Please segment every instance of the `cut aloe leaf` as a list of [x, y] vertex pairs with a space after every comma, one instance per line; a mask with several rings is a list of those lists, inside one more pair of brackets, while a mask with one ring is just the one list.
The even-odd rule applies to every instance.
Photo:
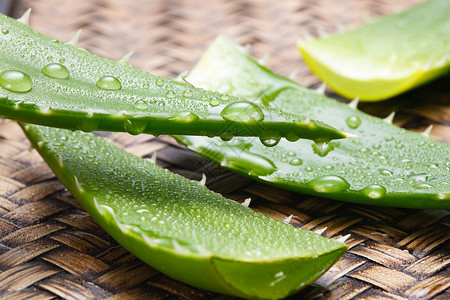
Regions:
[[319, 142], [346, 137], [346, 135], [318, 121], [312, 126], [302, 123], [306, 118], [291, 115], [272, 109], [259, 106], [241, 98], [207, 91], [194, 87], [183, 81], [165, 79], [134, 68], [123, 61], [111, 61], [95, 56], [76, 46], [76, 42], [63, 43], [39, 33], [22, 22], [0, 14], [0, 116], [25, 122], [57, 127], [87, 131], [99, 130], [110, 131], [126, 131], [132, 134], [149, 133], [157, 135], [166, 133], [217, 136], [228, 138], [232, 136], [289, 136], [312, 139]]
[[118, 148], [107, 141], [88, 133], [33, 125], [23, 125], [24, 131], [34, 146], [61, 181], [95, 220], [119, 243], [146, 263], [176, 279], [197, 287], [226, 294], [249, 298], [273, 299], [285, 297], [315, 280], [343, 255], [348, 246], [338, 241], [324, 238], [318, 234], [303, 230], [265, 216], [209, 190], [201, 183], [192, 181], [161, 168], [150, 160], [137, 157]]
[[336, 92], [350, 99], [357, 97], [366, 101], [376, 101], [389, 98], [425, 83], [447, 73], [450, 69], [450, 0], [431, 0], [406, 11], [374, 21], [358, 29], [349, 31], [336, 35], [317, 39], [297, 42], [305, 61], [314, 72]]
[[390, 124], [388, 120], [379, 119], [355, 109], [356, 101], [349, 105], [343, 104], [277, 75], [260, 65], [239, 47], [223, 37], [219, 37], [211, 46], [188, 77], [189, 81], [201, 87], [241, 96], [294, 113], [300, 113], [323, 119], [337, 128], [360, 136], [350, 139], [330, 142], [321, 147], [307, 140], [290, 143], [283, 141], [271, 148], [264, 147], [250, 138], [236, 138], [228, 142], [215, 138], [179, 136], [176, 138], [191, 149], [229, 169], [258, 180], [291, 190], [343, 201], [377, 205], [429, 209], [450, 209], [450, 146]]

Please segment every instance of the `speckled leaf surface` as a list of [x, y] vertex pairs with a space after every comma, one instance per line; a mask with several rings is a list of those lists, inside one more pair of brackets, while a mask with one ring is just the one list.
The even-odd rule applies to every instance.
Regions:
[[191, 86], [181, 79], [173, 80], [162, 78], [137, 69], [123, 61], [110, 61], [93, 55], [71, 43], [60, 42], [37, 32], [22, 22], [0, 15], [0, 116], [21, 121], [49, 126], [87, 131], [99, 130], [110, 131], [126, 131], [132, 134], [146, 133], [159, 134], [186, 134], [216, 136], [220, 135], [233, 136], [262, 136], [269, 132], [278, 136], [293, 136], [321, 141], [345, 137], [345, 135], [324, 124], [317, 122], [315, 127], [303, 124], [304, 118], [288, 114], [268, 108], [260, 107], [241, 98], [206, 91]]
[[389, 98], [429, 81], [448, 72], [450, 68], [450, 1], [446, 0], [430, 0], [424, 3], [404, 12], [369, 23], [355, 30], [347, 31], [340, 34], [308, 41], [299, 41], [298, 46], [306, 62], [313, 71], [336, 92], [351, 99], [358, 97], [362, 100], [371, 101], [377, 101]]
[[307, 115], [324, 120], [337, 128], [360, 136], [349, 140], [333, 141], [321, 147], [307, 141], [299, 141], [292, 143], [283, 141], [271, 148], [265, 147], [248, 138], [236, 138], [228, 142], [215, 138], [179, 136], [176, 138], [194, 151], [236, 172], [286, 189], [344, 201], [387, 206], [433, 209], [450, 209], [450, 147], [419, 134], [397, 127], [384, 120], [366, 114], [352, 107], [329, 98], [314, 91], [300, 86], [291, 80], [278, 76], [259, 64], [251, 58], [238, 46], [223, 37], [219, 37], [211, 46], [198, 64], [190, 74], [188, 80], [201, 87], [242, 96], [294, 113]]
[[189, 180], [159, 167], [151, 160], [139, 158], [120, 149], [109, 142], [90, 133], [32, 125], [23, 125], [24, 131], [34, 146], [61, 181], [96, 221], [115, 239], [127, 249], [145, 262], [176, 279], [200, 288], [247, 298], [276, 299], [284, 297], [312, 282], [330, 267], [348, 248], [339, 241], [324, 238], [316, 233], [303, 230], [265, 216], [209, 190], [202, 183]]

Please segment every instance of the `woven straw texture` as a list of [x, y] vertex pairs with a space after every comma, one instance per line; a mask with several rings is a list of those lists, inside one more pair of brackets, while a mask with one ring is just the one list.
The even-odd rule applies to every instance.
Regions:
[[[401, 0], [285, 0], [281, 1], [221, 0], [65, 0], [24, 0], [16, 3], [12, 15], [18, 18], [29, 6], [33, 9], [31, 26], [60, 40], [69, 40], [79, 27], [83, 29], [79, 45], [100, 56], [117, 59], [133, 49], [136, 53], [129, 62], [139, 68], [164, 76], [173, 76], [192, 67], [216, 35], [224, 33], [242, 44], [252, 44], [251, 53], [257, 57], [268, 57], [267, 65], [284, 76], [295, 71], [297, 82], [312, 88], [321, 84], [303, 63], [295, 47], [295, 42], [305, 29], [315, 36], [321, 28], [329, 32], [335, 32], [337, 23], [353, 28], [372, 16], [388, 14], [421, 2]], [[0, 120], [0, 297], [11, 299], [229, 299], [233, 298], [196, 289], [171, 279], [146, 265], [122, 248], [93, 221], [65, 189], [30, 145], [15, 122]], [[323, 235], [329, 237], [351, 234], [347, 244], [351, 247], [341, 260], [313, 285], [290, 298], [295, 299], [450, 299], [450, 249], [450, 212], [443, 210], [427, 211], [366, 206], [327, 200], [282, 190], [253, 181], [227, 171], [178, 146], [168, 137], [155, 138], [149, 135], [132, 136], [120, 133], [112, 135], [115, 142], [134, 154], [146, 157], [157, 151], [158, 164], [192, 179], [200, 179], [203, 172], [208, 176], [208, 187], [233, 199], [241, 200], [251, 196], [253, 209], [277, 219], [295, 215], [292, 225], [311, 230], [327, 227]], [[450, 143], [450, 98], [448, 76], [400, 97], [380, 103], [360, 105], [363, 110], [384, 117], [394, 110], [398, 112], [393, 123], [418, 132], [433, 124], [432, 138]]]

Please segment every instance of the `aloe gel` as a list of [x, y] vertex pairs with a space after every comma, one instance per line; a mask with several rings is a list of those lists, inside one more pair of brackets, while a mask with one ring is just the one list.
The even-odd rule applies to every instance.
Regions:
[[429, 0], [409, 10], [371, 22], [357, 29], [348, 31], [335, 35], [309, 40], [299, 40], [298, 46], [306, 63], [323, 81], [335, 91], [345, 97], [352, 99], [356, 97], [363, 101], [380, 101], [394, 96], [430, 81], [449, 72], [450, 68], [450, 0]]

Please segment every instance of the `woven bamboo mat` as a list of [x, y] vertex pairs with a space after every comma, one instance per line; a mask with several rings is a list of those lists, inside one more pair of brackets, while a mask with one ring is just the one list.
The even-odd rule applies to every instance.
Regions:
[[[268, 66], [286, 76], [295, 70], [297, 82], [310, 87], [319, 85], [317, 78], [304, 66], [295, 47], [295, 40], [305, 29], [316, 35], [318, 23], [328, 32], [336, 31], [336, 22], [348, 27], [356, 27], [372, 16], [394, 12], [393, 1], [401, 9], [421, 1], [357, 0], [252, 1], [200, 0], [133, 0], [24, 0], [16, 3], [13, 16], [20, 16], [29, 6], [33, 9], [31, 26], [60, 40], [69, 40], [79, 27], [83, 29], [79, 45], [94, 53], [115, 60], [132, 50], [136, 51], [129, 63], [161, 76], [173, 76], [192, 67], [216, 35], [224, 33], [242, 44], [252, 44], [251, 53], [257, 57], [268, 56]], [[139, 261], [120, 246], [96, 224], [69, 194], [29, 144], [15, 123], [3, 120], [0, 124], [0, 296], [9, 299], [225, 299], [233, 298], [196, 289], [171, 279]], [[291, 224], [310, 230], [327, 227], [323, 235], [329, 237], [350, 233], [349, 250], [340, 261], [313, 285], [291, 298], [304, 299], [450, 299], [450, 229], [450, 211], [430, 211], [366, 206], [327, 200], [282, 190], [252, 181], [227, 171], [176, 145], [169, 137], [135, 136], [119, 133], [113, 135], [114, 141], [132, 153], [146, 157], [157, 151], [157, 163], [192, 179], [200, 179], [202, 173], [207, 174], [209, 187], [233, 199], [252, 198], [252, 208], [280, 220], [292, 214], [298, 216]], [[420, 131], [433, 124], [432, 138], [450, 143], [449, 76], [400, 97], [382, 103], [362, 105], [362, 109], [379, 116], [386, 116], [393, 110], [399, 111], [394, 121], [397, 125]]]

